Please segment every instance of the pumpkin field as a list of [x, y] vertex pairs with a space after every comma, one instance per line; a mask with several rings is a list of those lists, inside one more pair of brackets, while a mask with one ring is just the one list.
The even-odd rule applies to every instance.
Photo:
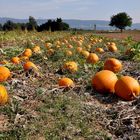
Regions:
[[97, 34], [91, 31], [74, 31], [52, 32], [28, 32], [12, 31], [10, 32], [0, 32], [0, 140], [117, 140], [140, 140], [140, 134], [140, 65], [140, 39], [136, 39], [131, 36], [126, 36], [122, 38], [112, 37], [102, 34]]

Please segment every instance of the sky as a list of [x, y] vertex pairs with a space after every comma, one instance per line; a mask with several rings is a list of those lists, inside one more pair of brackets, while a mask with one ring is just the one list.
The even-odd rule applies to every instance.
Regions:
[[125, 12], [130, 16], [133, 18], [133, 22], [137, 23], [139, 22], [140, 24], [140, 0], [0, 0], [0, 17], [7, 17], [24, 19], [30, 17], [28, 16], [32, 16], [36, 18], [50, 19], [60, 17], [63, 19], [72, 19], [91, 20], [110, 20], [111, 16], [120, 12]]

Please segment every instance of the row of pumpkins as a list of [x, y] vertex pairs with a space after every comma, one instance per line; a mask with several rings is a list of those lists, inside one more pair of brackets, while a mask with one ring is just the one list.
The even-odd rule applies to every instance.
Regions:
[[[122, 65], [120, 61], [114, 58], [110, 58], [105, 61], [104, 66], [104, 70], [101, 71], [96, 73], [94, 77], [93, 75], [92, 81], [92, 84], [95, 89], [99, 92], [104, 93], [104, 92], [115, 93], [121, 97], [126, 100], [131, 100], [138, 96], [140, 92], [140, 88], [139, 84], [136, 80], [131, 77], [127, 76], [122, 76], [118, 81], [118, 79], [115, 73], [119, 72], [122, 68]], [[36, 70], [37, 70], [37, 67], [33, 62], [29, 61], [30, 56], [31, 57], [33, 52], [36, 53], [40, 53], [40, 48], [39, 46], [35, 46], [32, 50], [30, 49], [25, 49], [25, 51], [18, 57], [14, 57], [11, 59], [11, 63], [18, 64], [22, 61], [24, 61], [23, 67], [25, 71], [26, 71], [32, 68]], [[82, 41], [78, 43], [77, 51], [82, 54], [86, 58], [88, 63], [94, 64], [98, 62], [99, 61], [99, 57], [94, 53], [90, 53], [86, 50], [82, 50], [82, 46], [81, 48]], [[0, 66], [0, 82], [4, 82], [5, 81], [10, 77], [10, 73], [9, 69], [3, 66]], [[77, 63], [73, 61], [69, 61], [71, 62], [66, 62], [63, 67], [64, 70], [67, 70], [73, 73], [77, 71], [78, 69]], [[0, 84], [0, 104], [5, 104], [8, 100], [8, 95], [6, 90], [4, 86]], [[65, 78], [60, 79], [58, 82], [59, 86], [68, 87], [73, 86], [74, 82], [70, 79], [65, 77]], [[107, 44], [108, 49], [113, 52], [116, 52], [117, 50], [116, 44], [112, 42]], [[53, 45], [51, 43], [47, 43], [46, 46], [50, 51], [50, 53], [53, 53], [53, 50], [49, 48]], [[99, 53], [103, 53], [105, 51], [101, 48], [96, 48], [96, 49]], [[98, 41], [98, 40], [93, 40], [92, 39], [93, 43], [94, 43]], [[68, 48], [72, 48], [72, 45], [68, 45]], [[58, 46], [61, 43], [57, 42]], [[102, 41], [103, 40], [99, 40], [100, 41]]]

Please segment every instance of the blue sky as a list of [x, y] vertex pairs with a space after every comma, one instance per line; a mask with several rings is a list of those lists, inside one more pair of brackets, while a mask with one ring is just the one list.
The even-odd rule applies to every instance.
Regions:
[[29, 15], [33, 16], [36, 18], [53, 18], [60, 17], [64, 19], [81, 19], [100, 20], [110, 20], [111, 15], [115, 14], [119, 12], [126, 12], [133, 18], [133, 22], [140, 22], [140, 0], [0, 0], [0, 17], [24, 18], [28, 18]]

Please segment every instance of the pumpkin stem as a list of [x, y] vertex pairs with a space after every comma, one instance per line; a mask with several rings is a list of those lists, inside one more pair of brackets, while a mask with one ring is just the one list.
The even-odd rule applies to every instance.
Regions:
[[133, 91], [132, 94], [137, 100], [138, 98]]

